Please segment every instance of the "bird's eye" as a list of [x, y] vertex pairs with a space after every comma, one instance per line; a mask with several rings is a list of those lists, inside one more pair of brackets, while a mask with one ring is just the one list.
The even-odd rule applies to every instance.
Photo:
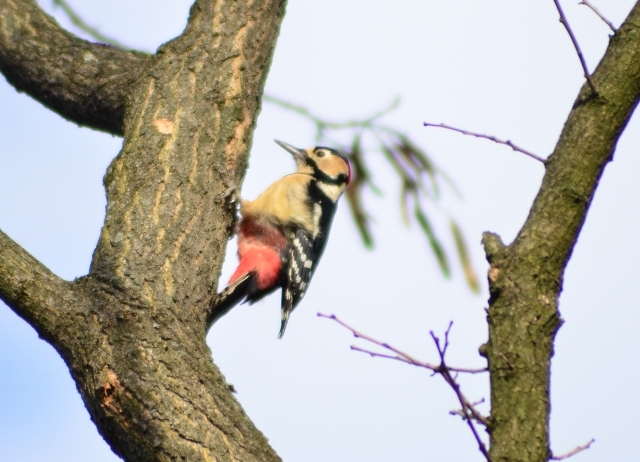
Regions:
[[321, 150], [319, 151], [317, 151], [316, 156], [319, 157], [323, 157], [325, 156], [325, 152]]

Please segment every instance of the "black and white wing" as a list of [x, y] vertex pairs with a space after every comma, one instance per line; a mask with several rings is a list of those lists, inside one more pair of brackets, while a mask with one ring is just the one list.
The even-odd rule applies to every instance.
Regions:
[[295, 230], [291, 229], [286, 232], [288, 253], [286, 260], [285, 279], [282, 291], [282, 317], [279, 338], [283, 336], [288, 320], [290, 314], [296, 307], [304, 296], [309, 283], [320, 255], [318, 255], [317, 246], [310, 234], [301, 228]]
[[232, 308], [246, 297], [251, 291], [251, 287], [255, 285], [255, 273], [250, 272], [245, 274], [228, 286], [212, 300], [210, 311], [208, 315], [207, 324], [208, 328], [220, 318], [229, 312]]

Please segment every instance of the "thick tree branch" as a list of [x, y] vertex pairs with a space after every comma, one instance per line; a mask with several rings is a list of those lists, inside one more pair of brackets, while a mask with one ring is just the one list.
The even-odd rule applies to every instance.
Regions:
[[0, 298], [19, 316], [27, 321], [38, 333], [42, 337], [52, 342], [57, 342], [58, 337], [57, 328], [71, 308], [78, 306], [78, 294], [73, 290], [72, 285], [56, 276], [3, 232], [0, 229]]
[[33, 0], [5, 0], [0, 3], [0, 71], [16, 89], [29, 95], [63, 117], [75, 123], [122, 136], [126, 102], [133, 85], [142, 74], [150, 59], [147, 54], [120, 50], [109, 46], [87, 42], [61, 29], [55, 20], [42, 11]]
[[497, 235], [485, 233], [484, 244], [490, 266], [489, 274], [490, 294], [488, 317], [490, 331], [489, 342], [483, 350], [487, 354], [491, 376], [491, 459], [495, 462], [511, 460], [530, 461], [548, 460], [551, 456], [548, 437], [549, 401], [549, 372], [555, 334], [561, 323], [558, 306], [565, 267], [571, 255], [605, 166], [612, 158], [617, 142], [640, 98], [640, 3], [637, 3], [614, 37], [592, 78], [600, 93], [595, 98], [588, 84], [584, 85], [567, 120], [553, 154], [547, 159], [544, 179], [526, 222], [514, 242], [505, 247]]

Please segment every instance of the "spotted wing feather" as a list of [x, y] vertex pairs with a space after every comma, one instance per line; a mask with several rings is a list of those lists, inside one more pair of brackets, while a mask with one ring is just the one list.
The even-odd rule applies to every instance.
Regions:
[[279, 338], [284, 334], [290, 313], [294, 310], [304, 296], [309, 283], [315, 269], [318, 257], [315, 243], [312, 237], [307, 232], [299, 228], [296, 230], [291, 230], [287, 232], [288, 250], [285, 279], [282, 295], [282, 317]]

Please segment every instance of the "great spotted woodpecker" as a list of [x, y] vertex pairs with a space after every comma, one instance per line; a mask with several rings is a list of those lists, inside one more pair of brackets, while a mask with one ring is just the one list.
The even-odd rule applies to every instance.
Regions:
[[351, 180], [351, 170], [348, 160], [337, 151], [326, 147], [318, 147], [301, 150], [281, 141], [275, 141], [293, 156], [297, 165], [297, 171], [278, 180], [261, 193], [255, 201], [242, 201], [241, 210], [242, 217], [237, 228], [239, 265], [229, 280], [228, 286], [213, 300], [208, 325], [212, 324], [242, 300], [252, 304], [282, 287], [280, 339], [284, 334], [290, 314], [303, 298], [326, 245], [337, 202]]

